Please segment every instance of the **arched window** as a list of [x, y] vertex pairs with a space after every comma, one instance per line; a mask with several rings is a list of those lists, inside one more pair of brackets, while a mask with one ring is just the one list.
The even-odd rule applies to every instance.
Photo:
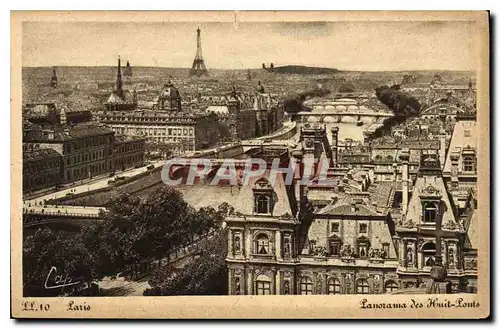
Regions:
[[476, 159], [475, 155], [464, 155], [463, 158], [463, 171], [466, 172], [476, 172]]
[[262, 254], [264, 255], [269, 254], [269, 239], [267, 235], [263, 233], [260, 234], [256, 236], [256, 254]]
[[438, 210], [437, 204], [433, 202], [428, 202], [424, 204], [423, 215], [423, 219], [424, 223], [435, 223], [436, 221]]
[[255, 291], [257, 295], [270, 295], [271, 293], [271, 283], [269, 277], [265, 275], [261, 274], [256, 278], [255, 285]]
[[385, 293], [390, 293], [395, 291], [399, 289], [399, 288], [398, 284], [394, 281], [390, 280], [391, 281], [387, 281], [385, 285]]
[[387, 155], [386, 160], [388, 161], [392, 161], [393, 159], [392, 155]]
[[313, 284], [311, 279], [308, 277], [302, 277], [301, 280], [301, 294], [304, 295], [312, 295], [313, 288]]
[[369, 285], [367, 280], [365, 279], [358, 279], [356, 283], [356, 286], [357, 294], [369, 294]]
[[422, 246], [422, 251], [424, 258], [424, 266], [433, 266], [435, 263], [436, 247], [434, 243], [432, 242], [428, 242]]
[[257, 195], [255, 198], [255, 212], [259, 214], [265, 214], [270, 213], [270, 197], [265, 195]]
[[328, 282], [328, 294], [332, 295], [333, 294], [340, 294], [341, 292], [341, 286], [340, 281], [336, 278], [330, 278]]

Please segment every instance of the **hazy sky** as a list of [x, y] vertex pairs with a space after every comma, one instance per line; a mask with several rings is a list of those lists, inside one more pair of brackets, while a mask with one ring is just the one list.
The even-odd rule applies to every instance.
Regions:
[[202, 44], [203, 56], [208, 68], [259, 68], [262, 63], [273, 63], [277, 66], [293, 64], [329, 67], [348, 70], [472, 70], [476, 68], [476, 47], [474, 43], [474, 22], [330, 22], [252, 23], [179, 23], [175, 22], [157, 23], [116, 23], [90, 22], [66, 23], [25, 22], [23, 26], [23, 66], [102, 66], [115, 65], [118, 54], [134, 66], [190, 67], [196, 51], [196, 29], [199, 25], [202, 30]]

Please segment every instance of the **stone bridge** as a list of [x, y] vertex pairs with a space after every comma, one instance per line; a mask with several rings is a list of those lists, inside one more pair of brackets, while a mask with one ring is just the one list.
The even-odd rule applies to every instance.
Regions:
[[107, 210], [105, 208], [97, 207], [64, 206], [60, 205], [56, 206], [48, 206], [25, 207], [23, 209], [23, 229], [37, 228], [42, 226], [57, 227], [63, 227], [68, 231], [77, 231], [83, 225], [90, 222], [103, 221], [102, 212]]
[[372, 124], [376, 122], [393, 116], [393, 114], [388, 112], [378, 111], [380, 112], [368, 111], [349, 111], [341, 112], [317, 111], [316, 109], [311, 112], [301, 112], [297, 113], [300, 122], [303, 123], [357, 123], [361, 122], [364, 124]]

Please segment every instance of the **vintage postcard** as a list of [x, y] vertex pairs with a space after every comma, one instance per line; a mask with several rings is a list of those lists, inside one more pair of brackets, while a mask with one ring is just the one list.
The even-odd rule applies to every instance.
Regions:
[[12, 84], [12, 192], [11, 227], [12, 318], [313, 318], [486, 318], [490, 316], [489, 12], [244, 12], [221, 11], [189, 12], [30, 12], [11, 12]]

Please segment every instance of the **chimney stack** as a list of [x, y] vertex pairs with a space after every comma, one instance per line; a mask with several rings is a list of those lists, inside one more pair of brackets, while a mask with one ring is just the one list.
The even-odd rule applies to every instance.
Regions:
[[450, 156], [451, 164], [451, 184], [452, 188], [457, 188], [458, 186], [459, 180], [458, 182], [459, 161], [460, 155], [458, 151], [453, 151]]
[[401, 152], [399, 157], [401, 162], [402, 168], [402, 214], [406, 214], [409, 200], [409, 160], [410, 152], [408, 148], [404, 148]]
[[332, 159], [334, 167], [337, 167], [338, 161], [338, 134], [339, 128], [335, 126], [331, 128], [332, 142], [331, 148], [332, 150]]
[[440, 145], [439, 154], [439, 158], [442, 170], [444, 167], [445, 162], [446, 158], [446, 134], [445, 136], [444, 134], [439, 137]]

